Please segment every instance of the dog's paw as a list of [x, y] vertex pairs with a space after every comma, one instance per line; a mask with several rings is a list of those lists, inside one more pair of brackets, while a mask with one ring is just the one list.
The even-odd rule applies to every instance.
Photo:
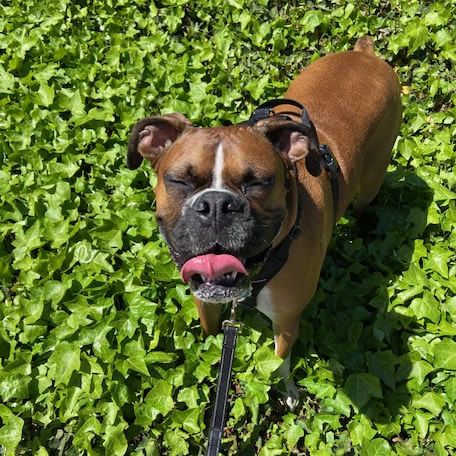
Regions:
[[297, 387], [293, 380], [289, 379], [284, 379], [284, 382], [286, 391], [284, 394], [285, 403], [291, 411], [293, 411], [299, 401], [300, 395]]
[[284, 394], [284, 399], [286, 404], [290, 410], [293, 410], [296, 406], [299, 400], [300, 396], [298, 389], [295, 383], [290, 377], [291, 373], [290, 368], [290, 357], [286, 357], [283, 361], [281, 365], [278, 370], [279, 375], [283, 378], [284, 383], [286, 392]]

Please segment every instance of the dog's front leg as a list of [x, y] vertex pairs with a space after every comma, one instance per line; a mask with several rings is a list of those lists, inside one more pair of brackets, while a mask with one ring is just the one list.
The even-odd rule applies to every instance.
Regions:
[[273, 322], [274, 337], [275, 343], [275, 354], [284, 360], [278, 371], [284, 381], [286, 390], [286, 395], [285, 399], [286, 403], [291, 410], [293, 410], [299, 398], [299, 392], [293, 380], [289, 378], [291, 373], [290, 366], [290, 361], [292, 348], [299, 334], [299, 315], [289, 320]]
[[[284, 380], [286, 391], [285, 401], [289, 408], [293, 409], [299, 399], [299, 392], [293, 380], [289, 378], [291, 373], [290, 366], [290, 361], [292, 348], [297, 339], [299, 333], [300, 319], [300, 313], [278, 312], [272, 300], [272, 295], [266, 286], [260, 293], [257, 299], [257, 309], [267, 316], [271, 320], [273, 324], [275, 347], [275, 354], [284, 360], [278, 370], [279, 374]], [[297, 305], [290, 308], [299, 308]]]
[[195, 298], [194, 300], [199, 314], [201, 325], [203, 332], [204, 337], [211, 335], [217, 335], [220, 331], [220, 322], [222, 309], [222, 305], [220, 304], [209, 303], [203, 302]]

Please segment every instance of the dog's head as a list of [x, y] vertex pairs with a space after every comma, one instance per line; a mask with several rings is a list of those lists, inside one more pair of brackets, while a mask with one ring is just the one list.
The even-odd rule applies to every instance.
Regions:
[[134, 126], [128, 146], [127, 165], [132, 169], [138, 168], [145, 157], [157, 172], [156, 203], [156, 215], [160, 230], [169, 247], [173, 260], [196, 297], [205, 302], [225, 302], [244, 296], [249, 289], [251, 278], [262, 265], [272, 244], [280, 237], [290, 213], [287, 198], [289, 188], [290, 168], [293, 162], [304, 159], [311, 151], [318, 151], [318, 141], [314, 130], [293, 121], [276, 117], [265, 118], [253, 126], [239, 125], [225, 127], [195, 128], [181, 113], [144, 118]]

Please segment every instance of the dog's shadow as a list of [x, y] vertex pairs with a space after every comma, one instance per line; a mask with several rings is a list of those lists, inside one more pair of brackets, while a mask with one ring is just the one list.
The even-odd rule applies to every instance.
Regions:
[[[334, 413], [346, 420], [354, 413], [361, 412], [388, 436], [402, 438], [398, 421], [399, 409], [410, 402], [412, 396], [405, 385], [416, 359], [406, 342], [416, 322], [408, 307], [412, 299], [419, 295], [419, 288], [414, 288], [413, 283], [419, 276], [417, 262], [420, 256], [420, 241], [426, 229], [428, 209], [432, 201], [432, 190], [416, 175], [400, 168], [388, 173], [379, 195], [362, 214], [348, 214], [336, 225], [323, 268], [317, 293], [303, 314], [299, 339], [293, 349], [292, 365], [295, 382], [303, 387], [301, 402], [295, 411], [306, 413], [304, 405], [314, 404], [315, 413]], [[262, 317], [250, 316], [248, 324], [263, 326]], [[333, 384], [335, 393], [325, 396], [324, 385]], [[343, 401], [343, 395], [349, 396], [350, 401]]]

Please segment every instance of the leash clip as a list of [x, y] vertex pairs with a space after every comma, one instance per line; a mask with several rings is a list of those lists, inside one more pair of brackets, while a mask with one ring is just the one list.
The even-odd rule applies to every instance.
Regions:
[[243, 326], [243, 324], [241, 321], [237, 321], [236, 318], [236, 312], [239, 302], [246, 298], [242, 298], [240, 299], [234, 299], [232, 302], [231, 312], [229, 320], [224, 320], [222, 324], [222, 328], [224, 328], [227, 326], [238, 327], [239, 330], [242, 330]]

